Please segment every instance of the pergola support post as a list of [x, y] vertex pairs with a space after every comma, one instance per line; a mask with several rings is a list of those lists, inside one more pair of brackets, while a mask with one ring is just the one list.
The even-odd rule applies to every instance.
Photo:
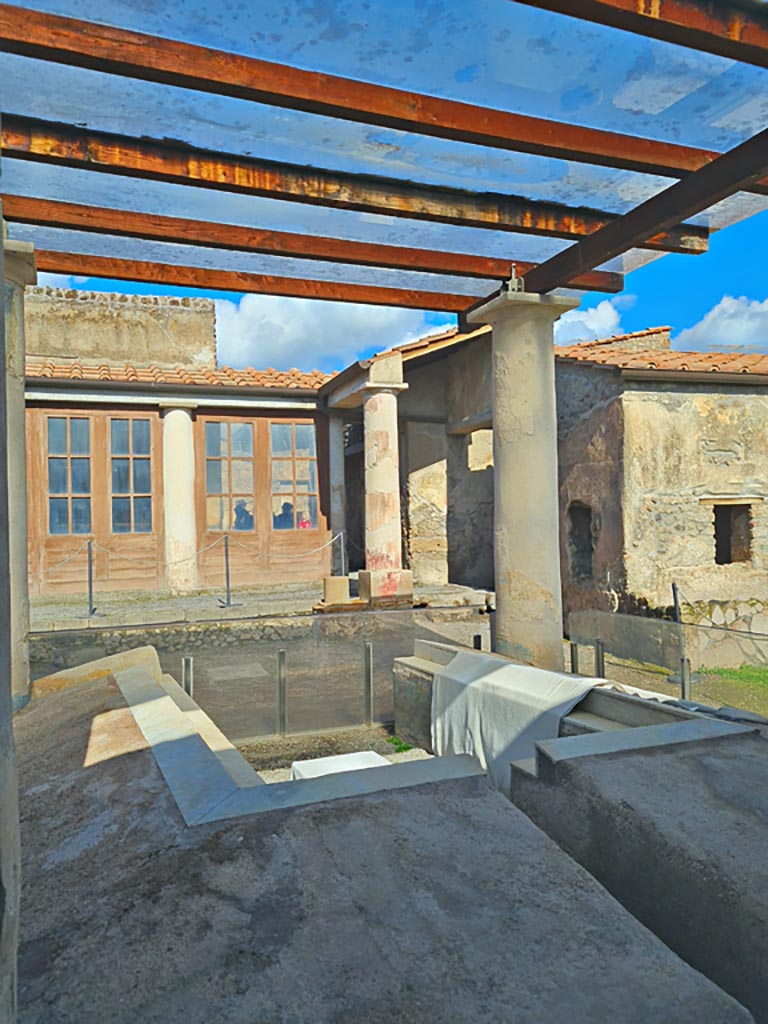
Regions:
[[494, 547], [496, 602], [496, 648], [499, 653], [545, 669], [563, 670], [563, 628], [559, 549], [559, 517], [553, 325], [560, 315], [578, 305], [578, 300], [554, 296], [505, 291], [471, 312], [469, 321], [492, 324], [492, 389], [494, 468]]

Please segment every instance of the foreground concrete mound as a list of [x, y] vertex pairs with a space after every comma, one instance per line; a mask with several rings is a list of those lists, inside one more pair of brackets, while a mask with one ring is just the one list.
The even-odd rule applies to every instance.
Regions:
[[16, 719], [21, 798], [24, 881], [19, 978], [20, 1024], [225, 1024], [379, 1023], [408, 1019], [429, 1024], [645, 1023], [732, 1024], [752, 1019], [746, 1010], [664, 946], [536, 826], [477, 775], [187, 827], [135, 717], [113, 677], [106, 676], [36, 699]]

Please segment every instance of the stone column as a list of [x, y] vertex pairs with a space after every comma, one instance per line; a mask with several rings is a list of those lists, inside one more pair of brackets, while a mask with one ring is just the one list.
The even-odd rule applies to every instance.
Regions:
[[26, 474], [24, 388], [24, 286], [35, 281], [33, 248], [30, 244], [8, 240], [3, 227], [3, 268], [4, 296], [2, 334], [4, 359], [0, 371], [0, 393], [5, 399], [5, 411], [0, 422], [0, 521], [5, 527], [0, 526], [0, 1020], [13, 1024], [16, 1018], [16, 959], [18, 928], [20, 851], [18, 801], [14, 759], [12, 713], [27, 702], [29, 693], [28, 639], [29, 619], [26, 524]]
[[8, 434], [7, 457], [9, 496], [8, 518], [11, 600], [11, 682], [13, 710], [18, 710], [29, 701], [29, 657], [28, 650], [29, 616], [25, 404], [24, 390], [25, 382], [24, 287], [36, 281], [33, 246], [29, 243], [15, 241], [5, 238], [4, 243], [4, 264], [5, 368], [6, 418]]
[[496, 609], [496, 649], [500, 653], [546, 669], [563, 669], [563, 632], [559, 548], [559, 520], [553, 324], [563, 313], [579, 304], [577, 300], [549, 295], [504, 292], [470, 314], [470, 322], [492, 324], [492, 398], [494, 445], [494, 542]]
[[330, 489], [330, 526], [332, 537], [342, 533], [344, 538], [333, 545], [332, 570], [336, 576], [347, 572], [347, 561], [346, 552], [342, 555], [342, 544], [346, 545], [346, 498], [345, 473], [344, 420], [341, 416], [329, 415], [329, 467]]
[[359, 596], [375, 603], [410, 597], [413, 591], [412, 573], [402, 569], [402, 541], [398, 442], [397, 394], [408, 386], [402, 383], [379, 383], [372, 381], [365, 386], [363, 400], [365, 489], [365, 539], [366, 569], [359, 574]]
[[197, 535], [195, 489], [195, 457], [192, 415], [196, 404], [181, 402], [163, 408], [163, 471], [166, 577], [169, 588], [175, 593], [189, 592], [198, 589]]

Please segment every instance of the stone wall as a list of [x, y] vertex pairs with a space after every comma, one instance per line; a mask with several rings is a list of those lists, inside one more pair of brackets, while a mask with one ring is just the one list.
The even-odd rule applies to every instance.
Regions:
[[447, 495], [447, 441], [444, 424], [411, 421], [407, 423], [404, 435], [407, 472], [407, 514], [409, 563], [414, 575], [414, 582], [421, 584], [442, 584], [448, 582]]
[[25, 322], [27, 355], [64, 360], [69, 359], [120, 365], [203, 368], [216, 369], [216, 351], [214, 303], [207, 299], [180, 297], [163, 297], [89, 292], [42, 287], [27, 287], [25, 294]]
[[[623, 483], [623, 421], [620, 378], [614, 374], [558, 361], [556, 378], [558, 425], [560, 520], [560, 548], [564, 614], [590, 608], [615, 612], [624, 585], [623, 551], [624, 539], [620, 497]], [[573, 564], [575, 554], [570, 535], [569, 510], [574, 502], [589, 508], [592, 514], [593, 570], [591, 578], [579, 578]]]
[[[768, 494], [768, 395], [761, 388], [737, 387], [719, 390], [713, 386], [629, 385], [624, 397], [625, 461], [623, 494], [627, 589], [657, 607], [671, 604], [671, 582], [678, 582], [687, 603], [717, 602], [724, 611], [731, 606], [735, 620], [742, 617], [738, 606], [751, 600], [765, 600], [765, 573], [768, 566], [768, 502], [759, 499]], [[740, 499], [752, 509], [751, 561], [715, 565], [714, 515], [713, 502], [716, 498]]]

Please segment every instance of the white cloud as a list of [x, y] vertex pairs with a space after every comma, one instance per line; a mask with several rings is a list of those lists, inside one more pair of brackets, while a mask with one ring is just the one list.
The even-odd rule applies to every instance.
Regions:
[[744, 296], [737, 298], [726, 295], [695, 325], [680, 332], [674, 342], [674, 349], [695, 351], [741, 349], [768, 351], [768, 301], [749, 300]]
[[577, 308], [566, 313], [555, 323], [554, 332], [555, 343], [562, 345], [607, 338], [621, 332], [621, 316], [618, 307], [626, 308], [628, 297], [623, 300], [602, 300], [595, 306], [587, 308]]
[[37, 277], [37, 285], [42, 286], [69, 289], [73, 287], [73, 278], [70, 276], [55, 274], [44, 272], [38, 272]]
[[[429, 322], [423, 311], [248, 294], [238, 304], [225, 300], [216, 300], [216, 324], [219, 363], [236, 367], [252, 365], [258, 368], [339, 369], [370, 349], [383, 349], [415, 339], [435, 329], [433, 317]], [[453, 323], [453, 318], [446, 316], [445, 323]]]

